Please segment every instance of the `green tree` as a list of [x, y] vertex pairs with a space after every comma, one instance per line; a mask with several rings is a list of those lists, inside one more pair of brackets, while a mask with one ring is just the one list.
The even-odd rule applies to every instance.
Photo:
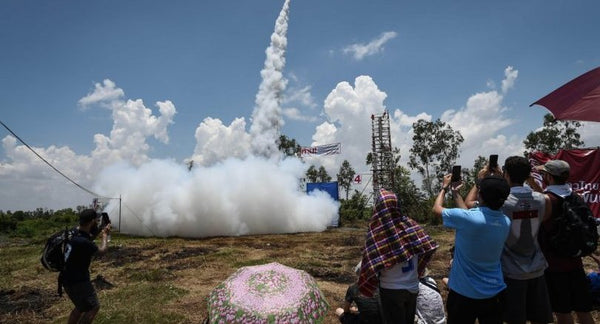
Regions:
[[345, 198], [347, 201], [349, 194], [350, 189], [355, 173], [356, 175], [355, 171], [347, 160], [344, 160], [337, 175], [337, 180], [339, 185], [346, 193]]
[[328, 174], [326, 170], [323, 166], [321, 166], [317, 169], [314, 165], [311, 165], [308, 169], [305, 174], [308, 181], [313, 183], [320, 182], [330, 182], [332, 178]]
[[332, 178], [327, 172], [325, 168], [322, 166], [321, 165], [317, 172], [317, 178], [319, 181], [320, 182], [330, 182]]
[[488, 159], [482, 156], [478, 156], [475, 160], [472, 168], [462, 168], [462, 178], [464, 184], [463, 189], [466, 187], [470, 187], [475, 184], [475, 180], [477, 179], [478, 172], [485, 166], [488, 164]]
[[526, 149], [523, 155], [528, 156], [531, 152], [539, 151], [554, 155], [561, 149], [570, 149], [584, 146], [584, 142], [579, 138], [581, 137], [577, 130], [581, 125], [581, 123], [577, 121], [559, 121], [554, 118], [552, 114], [546, 114], [544, 117], [543, 125], [542, 129], [529, 133], [523, 143]]
[[289, 138], [285, 135], [280, 135], [279, 139], [277, 141], [278, 149], [286, 156], [294, 156], [300, 151], [301, 147], [297, 142], [295, 139], [291, 139]]
[[368, 200], [366, 196], [362, 194], [358, 191], [354, 189], [354, 192], [350, 198], [351, 199], [343, 200], [341, 201], [340, 210], [340, 217], [343, 224], [353, 223], [353, 221], [358, 220], [362, 220], [369, 217], [370, 215], [367, 211], [366, 205]]
[[317, 168], [313, 165], [311, 165], [308, 169], [305, 174], [308, 181], [309, 182], [313, 183], [317, 182], [318, 178], [318, 173]]
[[410, 151], [411, 155], [408, 164], [409, 168], [416, 169], [423, 177], [423, 187], [431, 198], [439, 187], [439, 183], [438, 174], [448, 172], [456, 160], [459, 156], [459, 148], [464, 140], [459, 131], [454, 131], [451, 126], [438, 119], [433, 122], [422, 120], [413, 123], [413, 145]]
[[420, 222], [426, 221], [431, 213], [431, 206], [424, 203], [426, 199], [422, 191], [418, 188], [410, 177], [410, 170], [400, 165], [397, 165], [394, 170], [394, 186], [393, 190], [397, 195], [400, 202], [402, 213]]

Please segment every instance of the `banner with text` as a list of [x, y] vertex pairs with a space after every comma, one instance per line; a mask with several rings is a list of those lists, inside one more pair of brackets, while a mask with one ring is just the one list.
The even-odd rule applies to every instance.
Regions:
[[[554, 156], [541, 152], [535, 152], [530, 155], [530, 163], [534, 166], [543, 164], [552, 159], [558, 159], [566, 161], [570, 166], [570, 175], [567, 182], [575, 192], [579, 193], [590, 207], [595, 217], [600, 218], [600, 149], [573, 149], [571, 150], [562, 150]], [[542, 176], [536, 175], [540, 178]]]
[[311, 147], [302, 147], [301, 150], [301, 156], [320, 155], [327, 155], [340, 154], [341, 152], [341, 143], [335, 143], [333, 144], [329, 144]]

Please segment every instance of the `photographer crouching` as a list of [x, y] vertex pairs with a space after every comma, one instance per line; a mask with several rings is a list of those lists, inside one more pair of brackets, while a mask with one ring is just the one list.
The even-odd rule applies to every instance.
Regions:
[[[67, 323], [91, 323], [99, 310], [100, 306], [95, 290], [90, 279], [89, 268], [92, 258], [96, 253], [100, 255], [104, 254], [107, 250], [107, 238], [110, 232], [110, 223], [102, 225], [100, 230], [98, 216], [95, 210], [91, 209], [86, 209], [81, 212], [79, 216], [79, 226], [77, 232], [69, 241], [66, 246], [65, 253], [65, 268], [59, 273], [59, 282], [63, 287], [75, 307], [71, 312]], [[99, 248], [93, 241], [98, 234], [101, 236], [102, 242]]]

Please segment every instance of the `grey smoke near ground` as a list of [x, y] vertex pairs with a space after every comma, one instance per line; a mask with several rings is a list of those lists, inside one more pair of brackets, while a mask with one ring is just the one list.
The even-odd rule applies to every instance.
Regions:
[[101, 173], [94, 187], [97, 192], [110, 193], [114, 196], [122, 195], [123, 201], [121, 222], [117, 216], [119, 200], [110, 200], [105, 209], [113, 215], [113, 226], [120, 227], [122, 232], [138, 235], [196, 237], [316, 231], [323, 231], [337, 215], [339, 204], [322, 191], [309, 195], [302, 190], [300, 181], [307, 167], [297, 158], [280, 159], [281, 155], [276, 144], [282, 124], [280, 101], [287, 82], [282, 73], [285, 63], [286, 34], [290, 0], [286, 0], [277, 20], [270, 44], [266, 51], [265, 67], [261, 72], [262, 80], [257, 94], [249, 137], [251, 142], [249, 155], [245, 158], [238, 153], [218, 162], [213, 161], [219, 155], [212, 154], [210, 166], [196, 165], [189, 172], [184, 165], [172, 161], [154, 160], [137, 167], [126, 164], [114, 165]]

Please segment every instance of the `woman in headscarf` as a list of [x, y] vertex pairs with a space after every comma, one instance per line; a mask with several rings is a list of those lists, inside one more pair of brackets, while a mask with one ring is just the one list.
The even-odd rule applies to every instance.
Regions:
[[359, 279], [359, 289], [362, 294], [370, 297], [379, 288], [382, 312], [383, 317], [387, 323], [407, 323], [412, 324], [414, 320], [419, 283], [419, 274], [422, 274], [433, 253], [438, 246], [424, 230], [420, 225], [410, 218], [402, 214], [399, 201], [394, 193], [385, 189], [381, 189], [377, 198], [367, 234]]

